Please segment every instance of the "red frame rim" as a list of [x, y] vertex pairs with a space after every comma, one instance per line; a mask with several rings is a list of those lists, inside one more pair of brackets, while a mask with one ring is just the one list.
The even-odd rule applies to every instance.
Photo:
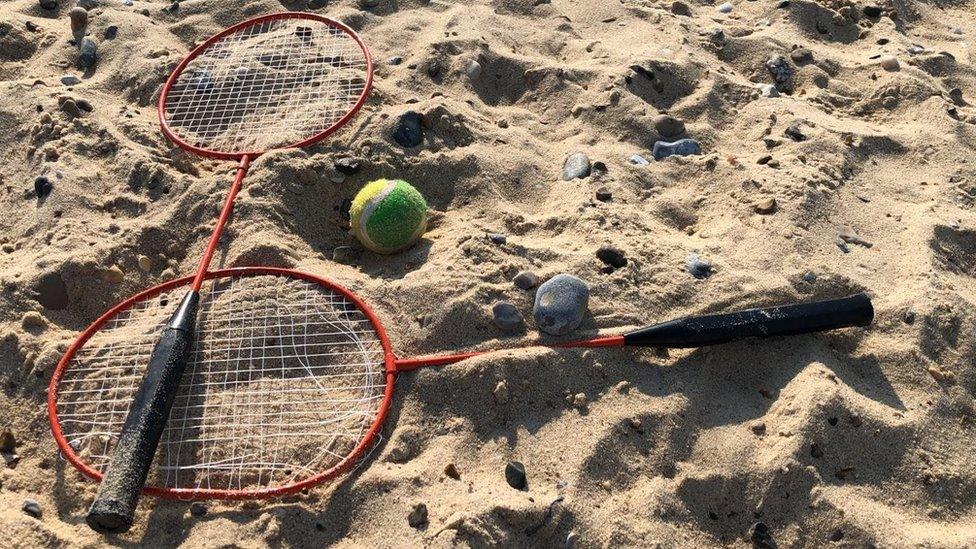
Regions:
[[[204, 280], [237, 276], [273, 275], [295, 278], [315, 283], [341, 293], [359, 307], [372, 324], [384, 349], [386, 378], [383, 400], [369, 429], [351, 453], [330, 469], [296, 483], [278, 487], [258, 490], [230, 490], [191, 488], [166, 488], [147, 486], [142, 489], [144, 494], [177, 499], [257, 499], [289, 495], [332, 479], [353, 467], [358, 459], [362, 458], [378, 435], [391, 405], [395, 376], [395, 359], [385, 329], [371, 308], [357, 295], [330, 279], [295, 270], [269, 267], [239, 267], [208, 272]], [[106, 311], [79, 335], [65, 353], [57, 365], [48, 388], [47, 406], [50, 426], [54, 437], [61, 451], [68, 461], [84, 475], [96, 481], [102, 481], [102, 475], [79, 458], [62, 433], [57, 415], [57, 389], [63, 376], [75, 354], [99, 328], [118, 313], [139, 301], [151, 298], [163, 292], [182, 286], [187, 286], [194, 280], [192, 275], [168, 281], [137, 293]]]
[[300, 12], [280, 12], [256, 17], [236, 24], [212, 36], [188, 53], [173, 70], [167, 80], [161, 93], [157, 108], [158, 116], [163, 133], [178, 146], [202, 156], [221, 159], [240, 159], [246, 155], [252, 159], [268, 151], [256, 151], [233, 153], [212, 150], [196, 146], [186, 142], [171, 130], [165, 116], [165, 102], [171, 88], [188, 63], [197, 57], [207, 48], [220, 39], [241, 29], [264, 21], [289, 18], [315, 20], [341, 30], [353, 38], [363, 53], [366, 61], [366, 84], [355, 105], [336, 123], [312, 137], [296, 143], [276, 148], [278, 149], [306, 147], [324, 139], [339, 129], [361, 109], [371, 89], [373, 80], [373, 64], [370, 52], [357, 33], [343, 23], [314, 13]]

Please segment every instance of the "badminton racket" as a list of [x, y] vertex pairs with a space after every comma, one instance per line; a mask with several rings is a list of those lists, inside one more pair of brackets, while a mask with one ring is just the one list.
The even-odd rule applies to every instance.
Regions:
[[[96, 364], [116, 365], [124, 362], [134, 384], [124, 395], [115, 387], [97, 387], [92, 399], [124, 399], [131, 404], [118, 411], [125, 420], [112, 432], [101, 485], [85, 520], [95, 530], [108, 533], [123, 532], [131, 527], [135, 509], [178, 393], [187, 363], [193, 360], [196, 336], [216, 321], [205, 317], [215, 313], [209, 308], [201, 315], [200, 295], [215, 250], [252, 159], [271, 149], [308, 146], [324, 139], [346, 123], [361, 108], [373, 81], [370, 55], [358, 36], [343, 24], [314, 14], [284, 12], [248, 20], [214, 35], [188, 54], [175, 68], [162, 90], [157, 111], [164, 134], [181, 148], [207, 157], [239, 161], [237, 172], [192, 281], [180, 290], [183, 296], [171, 296], [169, 318], [145, 340], [146, 333], [126, 330], [126, 324], [107, 328], [93, 339], [101, 342], [105, 336], [118, 338], [92, 356]], [[241, 318], [226, 320], [227, 341], [242, 340], [235, 330], [254, 326], [241, 310]], [[217, 463], [214, 456], [210, 467], [234, 467], [233, 462]], [[97, 404], [92, 417], [104, 417]], [[219, 443], [233, 447], [235, 441], [228, 438]], [[147, 347], [133, 346], [135, 341], [152, 343]], [[248, 288], [259, 295], [263, 288]], [[247, 459], [244, 454], [226, 459]], [[267, 277], [262, 282], [276, 284]]]
[[[161, 440], [146, 493], [180, 499], [246, 499], [287, 496], [342, 474], [358, 464], [379, 436], [392, 402], [396, 375], [422, 367], [452, 364], [492, 350], [403, 358], [395, 355], [382, 322], [362, 298], [331, 280], [298, 271], [267, 267], [245, 267], [204, 273], [207, 291], [201, 295], [194, 347]], [[58, 365], [51, 382], [49, 408], [51, 426], [62, 453], [84, 475], [100, 481], [113, 466], [113, 452], [122, 443], [126, 417], [145, 374], [147, 360], [194, 277], [184, 277], [141, 292], [106, 312], [81, 334]], [[844, 298], [680, 319], [623, 333], [578, 341], [549, 343], [554, 347], [695, 347], [725, 343], [745, 338], [794, 335], [869, 324], [874, 316], [871, 301], [864, 293]]]

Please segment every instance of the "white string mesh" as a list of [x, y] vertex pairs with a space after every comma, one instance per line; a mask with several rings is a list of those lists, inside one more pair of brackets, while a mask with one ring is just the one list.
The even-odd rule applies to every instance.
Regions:
[[165, 116], [170, 130], [186, 143], [213, 151], [232, 153], [259, 152], [296, 144], [312, 137], [333, 126], [355, 106], [367, 84], [367, 62], [363, 50], [350, 34], [317, 20], [301, 18], [284, 18], [258, 22], [219, 39], [188, 64], [171, 87], [164, 104]]
[[[197, 320], [195, 345], [146, 485], [159, 487], [247, 491], [289, 485], [328, 470], [346, 457], [365, 436], [381, 405], [385, 388], [384, 349], [371, 323], [355, 304], [337, 292], [317, 284], [286, 277], [259, 275], [215, 279], [205, 284]], [[77, 351], [59, 384], [56, 415], [64, 436], [80, 459], [99, 472], [104, 472], [161, 330], [188, 287], [182, 286], [154, 298], [139, 302], [114, 316]]]

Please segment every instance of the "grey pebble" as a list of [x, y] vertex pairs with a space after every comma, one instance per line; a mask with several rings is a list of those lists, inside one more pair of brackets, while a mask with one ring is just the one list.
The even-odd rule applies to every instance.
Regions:
[[533, 316], [538, 327], [543, 331], [552, 335], [564, 335], [574, 330], [581, 324], [588, 305], [589, 291], [585, 282], [574, 276], [567, 274], [558, 274], [541, 285], [537, 291], [533, 311]]
[[682, 16], [691, 16], [692, 14], [689, 6], [683, 2], [679, 1], [674, 1], [671, 6], [671, 13]]
[[345, 264], [353, 264], [358, 260], [359, 254], [358, 250], [351, 246], [339, 246], [334, 248], [332, 254], [332, 260], [335, 262]]
[[118, 33], [118, 26], [112, 25], [107, 27], [104, 31], [104, 39], [111, 40], [116, 38]]
[[794, 72], [793, 68], [785, 57], [777, 54], [766, 61], [765, 65], [768, 71], [773, 77], [776, 84], [781, 85], [788, 83], [792, 79]]
[[790, 57], [793, 61], [795, 63], [799, 65], [807, 64], [813, 62], [814, 59], [813, 54], [808, 48], [800, 47], [790, 52]]
[[771, 98], [779, 97], [779, 92], [776, 87], [770, 84], [760, 84], [756, 86], [759, 90], [762, 97]]
[[612, 192], [608, 188], [604, 187], [600, 187], [595, 194], [597, 199], [603, 202], [608, 202], [612, 200]]
[[522, 329], [524, 325], [524, 317], [514, 304], [506, 301], [499, 301], [494, 304], [492, 308], [492, 318], [494, 325], [505, 331], [518, 331]]
[[351, 157], [344, 157], [334, 161], [334, 168], [341, 173], [347, 175], [354, 175], [360, 170], [361, 164], [359, 159]]
[[472, 81], [478, 81], [482, 73], [482, 67], [480, 63], [475, 60], [471, 60], [467, 65], [465, 71], [468, 78]]
[[656, 131], [663, 137], [668, 138], [672, 138], [684, 133], [685, 129], [684, 122], [680, 119], [670, 115], [664, 114], [659, 114], [653, 118], [653, 125]]
[[513, 488], [520, 490], [526, 489], [527, 484], [527, 478], [525, 468], [521, 462], [515, 461], [511, 461], [506, 465], [505, 472], [506, 482]]
[[717, 9], [720, 13], [730, 13], [733, 9], [733, 4], [727, 2], [718, 6]]
[[784, 135], [791, 138], [793, 141], [800, 142], [806, 140], [807, 136], [803, 133], [800, 127], [799, 123], [793, 123], [784, 131]]
[[701, 145], [695, 140], [686, 138], [671, 142], [659, 141], [654, 144], [653, 149], [653, 155], [656, 160], [661, 160], [673, 155], [684, 156], [701, 154]]
[[95, 42], [88, 38], [83, 38], [80, 43], [79, 48], [79, 52], [77, 60], [77, 68], [84, 70], [93, 67], [97, 61], [97, 48]]
[[60, 77], [61, 83], [68, 86], [72, 86], [80, 84], [81, 80], [75, 75], [65, 74]]
[[122, 4], [125, 6], [132, 6], [133, 4], [133, 0], [122, 0]]
[[428, 523], [428, 509], [424, 503], [417, 503], [408, 515], [408, 524], [414, 528], [421, 528]]
[[513, 279], [513, 284], [521, 290], [529, 290], [539, 284], [539, 277], [534, 273], [530, 271], [520, 271]]
[[806, 271], [802, 276], [803, 280], [808, 283], [812, 283], [816, 282], [817, 278], [817, 274], [812, 271]]
[[79, 41], [84, 36], [88, 22], [88, 12], [84, 7], [76, 6], [69, 11], [70, 28], [76, 41]]
[[398, 65], [402, 64], [403, 60], [404, 59], [400, 56], [393, 56], [387, 59], [387, 64], [395, 66]]
[[591, 172], [591, 165], [590, 160], [587, 155], [581, 152], [577, 152], [566, 158], [563, 169], [563, 178], [566, 182], [577, 178], [582, 179], [588, 177]]
[[629, 162], [634, 165], [638, 165], [641, 166], [650, 164], [648, 160], [642, 156], [638, 154], [634, 154], [629, 158]]
[[72, 117], [77, 117], [82, 115], [82, 111], [77, 104], [73, 99], [67, 99], [62, 102], [59, 109], [66, 113]]
[[502, 245], [507, 243], [507, 237], [505, 234], [497, 233], [489, 233], [488, 236], [489, 241], [497, 245]]
[[596, 253], [597, 258], [610, 267], [615, 268], [621, 268], [627, 265], [627, 259], [624, 252], [613, 246], [608, 244], [605, 244], [598, 249]]
[[686, 262], [687, 269], [690, 274], [697, 279], [703, 279], [709, 277], [712, 273], [712, 264], [709, 262], [703, 259], [696, 253], [690, 253]]
[[39, 503], [32, 499], [25, 499], [22, 506], [22, 510], [27, 514], [35, 518], [40, 519], [42, 516], [43, 511]]
[[769, 527], [764, 522], [755, 522], [750, 528], [748, 534], [754, 549], [777, 549], [777, 545], [771, 534]]
[[423, 141], [422, 119], [419, 113], [412, 111], [406, 111], [399, 119], [396, 127], [393, 132], [393, 139], [400, 145], [405, 148], [411, 148], [419, 146]]
[[190, 506], [190, 514], [195, 517], [201, 517], [206, 515], [208, 510], [206, 506], [203, 502], [193, 502]]

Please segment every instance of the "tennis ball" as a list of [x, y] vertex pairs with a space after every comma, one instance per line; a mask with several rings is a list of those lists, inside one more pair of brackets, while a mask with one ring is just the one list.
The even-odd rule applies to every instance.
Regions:
[[367, 184], [359, 191], [352, 203], [350, 214], [352, 230], [359, 241], [367, 248], [378, 253], [389, 254], [405, 249], [414, 244], [426, 230], [427, 218], [426, 212], [427, 206], [424, 198], [418, 190], [404, 180], [378, 179]]

